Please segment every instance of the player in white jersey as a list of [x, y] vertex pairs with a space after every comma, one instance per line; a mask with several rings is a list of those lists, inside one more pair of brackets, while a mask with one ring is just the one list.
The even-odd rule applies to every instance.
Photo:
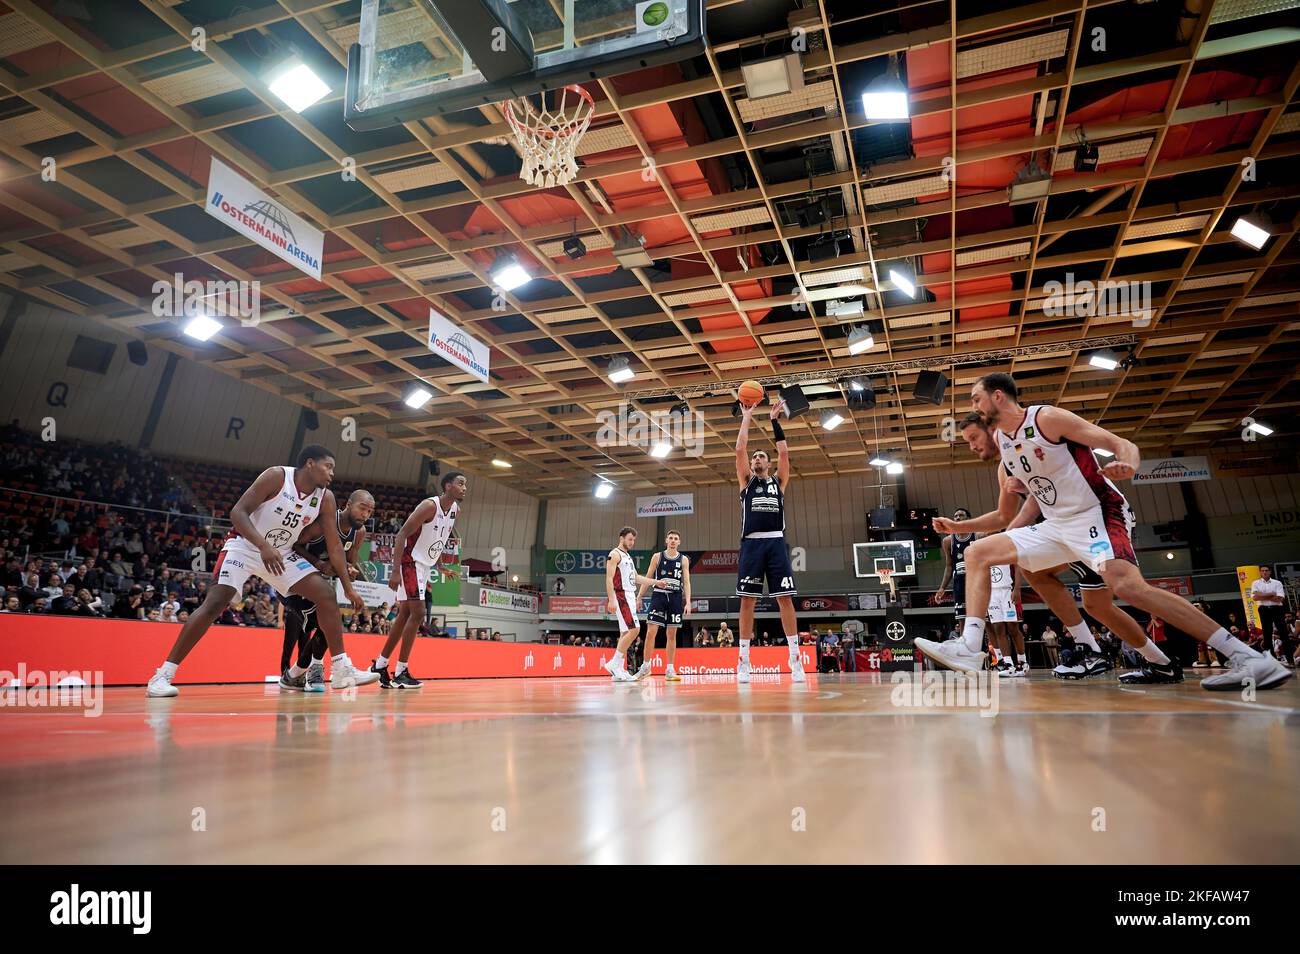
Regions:
[[[176, 696], [179, 691], [171, 684], [178, 667], [219, 615], [242, 591], [242, 585], [253, 574], [267, 581], [283, 598], [293, 593], [315, 603], [320, 627], [332, 656], [332, 686], [339, 689], [376, 682], [378, 677], [356, 670], [344, 651], [341, 618], [332, 585], [306, 560], [291, 549], [304, 529], [319, 519], [333, 521], [338, 508], [328, 486], [334, 474], [334, 454], [319, 445], [310, 445], [300, 452], [297, 467], [270, 467], [262, 473], [231, 508], [232, 529], [213, 569], [213, 582], [202, 605], [188, 618], [164, 664], [149, 681], [146, 694], [153, 697]], [[352, 586], [346, 569], [346, 559], [337, 533], [325, 533], [329, 561], [354, 609], [364, 605]]]
[[639, 633], [640, 624], [636, 612], [636, 589], [639, 582], [658, 589], [666, 589], [671, 585], [666, 578], [657, 580], [638, 575], [630, 552], [635, 545], [638, 532], [630, 526], [620, 529], [618, 545], [608, 553], [606, 564], [606, 581], [607, 611], [614, 615], [619, 627], [620, 637], [613, 657], [603, 664], [615, 682], [634, 682], [644, 674], [633, 675], [626, 670], [626, 654]]
[[[1057, 666], [1053, 675], [1065, 679], [1081, 679], [1109, 671], [1111, 666], [1100, 651], [1072, 596], [1055, 574], [1068, 568], [1077, 575], [1085, 610], [1140, 654], [1143, 660], [1142, 671], [1122, 674], [1119, 681], [1129, 684], [1175, 683], [1183, 681], [1182, 671], [1176, 660], [1170, 660], [1131, 615], [1115, 604], [1112, 593], [1104, 580], [1085, 563], [1075, 562], [1037, 571], [1029, 571], [1017, 564], [1023, 580], [1031, 586], [1060, 620], [1069, 634], [1087, 652], [1080, 659]], [[997, 510], [966, 521], [935, 520], [936, 528], [990, 530], [1034, 524], [1043, 518], [1037, 500], [1017, 478], [1010, 478], [1004, 465], [999, 465], [1000, 491]], [[972, 453], [984, 461], [996, 460], [1000, 455], [989, 426], [979, 413], [971, 412], [958, 426]]]
[[[1000, 482], [1016, 477], [1029, 489], [1046, 519], [1042, 523], [1015, 528], [977, 542], [966, 553], [970, 587], [962, 643], [949, 650], [941, 663], [968, 672], [981, 644], [989, 591], [987, 567], [1012, 561], [1033, 572], [1073, 561], [1083, 561], [1098, 571], [1115, 596], [1191, 635], [1230, 658], [1230, 670], [1202, 680], [1201, 687], [1212, 690], [1265, 689], [1280, 685], [1293, 674], [1274, 659], [1250, 648], [1176, 594], [1152, 586], [1143, 579], [1129, 535], [1129, 506], [1110, 479], [1127, 479], [1137, 472], [1141, 458], [1136, 445], [1059, 407], [1019, 405], [1015, 381], [1004, 372], [980, 377], [971, 390], [973, 409], [993, 426], [1004, 468], [999, 471]], [[1101, 468], [1092, 451], [1097, 448], [1109, 451], [1114, 458]]]
[[992, 636], [989, 641], [991, 649], [996, 650], [997, 660], [993, 668], [1002, 676], [1025, 676], [1025, 669], [1021, 669], [1021, 662], [1024, 657], [1024, 648], [1017, 624], [1019, 619], [1015, 594], [1020, 590], [1017, 568], [1012, 565], [993, 565], [990, 569], [991, 592], [986, 620], [992, 627]]
[[[423, 684], [409, 672], [409, 659], [419, 627], [424, 618], [425, 593], [433, 568], [455, 560], [448, 547], [455, 542], [454, 524], [461, 504], [467, 493], [467, 480], [463, 473], [453, 471], [443, 476], [440, 484], [442, 495], [425, 499], [411, 513], [399, 531], [394, 543], [390, 571], [390, 587], [396, 591], [397, 616], [381, 653], [372, 664], [371, 671], [377, 674], [382, 688], [417, 689]], [[400, 641], [401, 647], [394, 675], [390, 678], [388, 671], [388, 658]]]

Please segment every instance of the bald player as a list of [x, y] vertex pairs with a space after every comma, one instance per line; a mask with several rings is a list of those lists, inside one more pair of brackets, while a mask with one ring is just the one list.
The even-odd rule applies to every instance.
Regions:
[[[281, 661], [281, 688], [292, 691], [323, 692], [325, 688], [324, 668], [325, 638], [318, 625], [315, 604], [304, 597], [291, 594], [285, 600], [285, 633]], [[335, 532], [343, 549], [349, 581], [361, 577], [358, 567], [359, 552], [366, 536], [365, 525], [373, 514], [375, 500], [367, 490], [359, 489], [352, 492], [344, 509], [335, 511], [333, 522], [324, 516], [304, 530], [293, 547], [293, 552], [306, 560], [332, 583], [334, 578], [328, 559], [325, 533]], [[291, 666], [290, 659], [294, 646], [298, 648], [297, 663]]]

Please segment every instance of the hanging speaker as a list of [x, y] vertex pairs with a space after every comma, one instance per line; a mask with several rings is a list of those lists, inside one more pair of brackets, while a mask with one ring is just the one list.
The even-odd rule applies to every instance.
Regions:
[[801, 388], [796, 384], [780, 388], [780, 396], [785, 402], [789, 418], [793, 419], [808, 411], [810, 405]]
[[303, 413], [303, 421], [306, 430], [313, 431], [319, 429], [319, 419], [317, 413], [311, 409], [305, 409]]
[[145, 344], [139, 341], [131, 341], [127, 343], [127, 351], [128, 357], [131, 363], [139, 366], [143, 366], [147, 364], [148, 358], [147, 350]]
[[943, 403], [948, 383], [948, 379], [944, 373], [936, 371], [921, 371], [918, 375], [913, 394], [914, 398], [933, 405], [939, 405]]
[[430, 476], [437, 477], [440, 475], [440, 466], [437, 460], [430, 460], [428, 464], [428, 468]]

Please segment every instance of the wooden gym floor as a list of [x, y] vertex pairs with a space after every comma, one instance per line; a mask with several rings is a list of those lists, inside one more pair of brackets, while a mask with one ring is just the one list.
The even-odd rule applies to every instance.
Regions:
[[1294, 680], [1247, 703], [1239, 695], [1204, 692], [1191, 678], [1181, 686], [1124, 689], [1108, 675], [1087, 683], [1061, 683], [1044, 673], [999, 685], [996, 717], [983, 718], [973, 709], [895, 707], [889, 674], [812, 676], [804, 687], [770, 675], [738, 688], [732, 676], [699, 676], [670, 686], [660, 676], [634, 686], [613, 686], [604, 678], [430, 681], [417, 693], [360, 689], [350, 701], [341, 694], [306, 696], [261, 686], [184, 687], [176, 699], [146, 699], [139, 688], [105, 690], [102, 716], [86, 719], [78, 709], [0, 707], [0, 862], [139, 863], [469, 862], [1280, 863], [1300, 858], [1299, 768], [1300, 688]]

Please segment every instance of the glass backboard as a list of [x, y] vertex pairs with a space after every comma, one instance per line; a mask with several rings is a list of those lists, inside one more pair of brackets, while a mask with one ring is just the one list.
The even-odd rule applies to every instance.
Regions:
[[914, 540], [897, 540], [892, 541], [861, 543], [854, 543], [855, 575], [860, 578], [880, 578], [880, 568], [887, 567], [895, 578], [915, 575], [915, 559]]
[[[690, 58], [704, 50], [704, 0], [505, 0], [511, 15], [529, 31], [534, 57], [533, 69], [494, 84], [485, 79], [432, 0], [363, 0], [358, 41], [350, 50], [344, 111], [352, 129], [372, 129], [429, 116], [450, 113], [562, 86]], [[461, 3], [477, 3], [481, 0], [456, 0]]]

